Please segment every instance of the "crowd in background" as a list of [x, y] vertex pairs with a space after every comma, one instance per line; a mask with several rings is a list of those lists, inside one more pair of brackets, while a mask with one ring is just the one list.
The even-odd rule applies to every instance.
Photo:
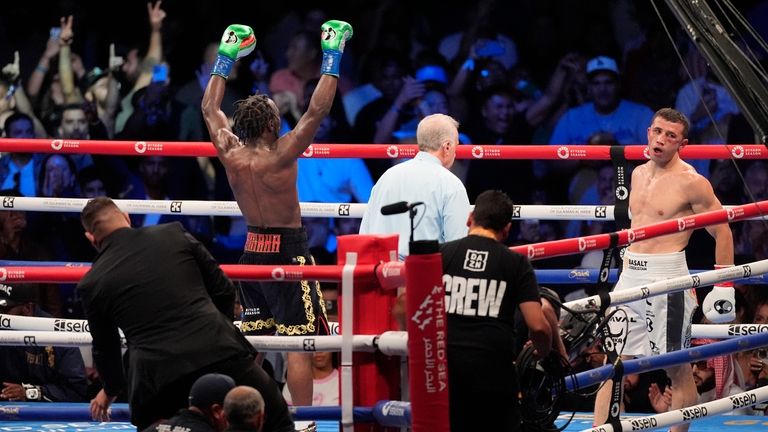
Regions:
[[[0, 90], [0, 125], [3, 137], [155, 141], [210, 141], [199, 107], [214, 62], [221, 29], [234, 21], [253, 26], [259, 43], [254, 54], [240, 61], [229, 78], [223, 110], [231, 116], [234, 102], [254, 92], [268, 93], [279, 107], [285, 132], [293, 127], [305, 109], [319, 77], [321, 53], [317, 40], [320, 24], [333, 15], [355, 25], [355, 43], [346, 48], [335, 105], [314, 139], [319, 143], [414, 143], [418, 120], [432, 113], [447, 113], [460, 121], [461, 144], [591, 144], [614, 145], [643, 144], [652, 113], [663, 107], [675, 107], [691, 118], [690, 144], [755, 143], [755, 137], [736, 103], [668, 12], [659, 17], [649, 3], [626, 0], [475, 2], [342, 1], [325, 9], [309, 2], [287, 5], [258, 4], [241, 11], [221, 11], [213, 1], [125, 2], [113, 14], [94, 2], [20, 2], [3, 6], [0, 22]], [[95, 155], [4, 153], [0, 159], [0, 196], [70, 197], [108, 196], [119, 199], [190, 200], [234, 200], [222, 166], [216, 158], [130, 157]], [[470, 202], [485, 189], [502, 189], [518, 204], [613, 205], [614, 171], [610, 163], [594, 161], [572, 162], [462, 160], [451, 169], [466, 185]], [[82, 234], [78, 214], [1, 211], [0, 260], [90, 261], [95, 253]], [[394, 161], [379, 159], [300, 159], [298, 188], [300, 202], [367, 203], [373, 183]], [[134, 227], [180, 220], [223, 264], [237, 261], [247, 232], [243, 218], [133, 214]], [[737, 204], [768, 199], [768, 165], [764, 160], [740, 164], [742, 183], [732, 161], [690, 161], [709, 180], [722, 204]], [[514, 229], [508, 244], [521, 244], [614, 231], [613, 223], [523, 220]], [[319, 264], [335, 263], [335, 235], [358, 233], [359, 219], [304, 218], [312, 251]], [[761, 220], [732, 224], [738, 263], [768, 258], [768, 230]], [[71, 286], [41, 285], [37, 302], [52, 316], [82, 318]], [[759, 287], [740, 286], [741, 322], [766, 322], [768, 301]], [[733, 356], [743, 389], [768, 375], [768, 367], [757, 368], [753, 353]], [[691, 252], [713, 248], [700, 246], [712, 241], [706, 234], [696, 233], [688, 252], [690, 268], [710, 268], [715, 258]], [[768, 1], [750, 1], [739, 6], [757, 29], [767, 30]], [[575, 256], [533, 263], [540, 268], [596, 267], [590, 256]], [[664, 395], [663, 383], [653, 391], [648, 403], [658, 402]], [[597, 351], [579, 358], [589, 365]], [[672, 26], [671, 38], [662, 29], [662, 22]], [[640, 383], [639, 397], [652, 385]], [[557, 287], [562, 296], [574, 286]]]

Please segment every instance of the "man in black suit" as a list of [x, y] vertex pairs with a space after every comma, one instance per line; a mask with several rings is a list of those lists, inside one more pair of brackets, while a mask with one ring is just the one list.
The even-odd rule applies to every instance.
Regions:
[[91, 415], [96, 420], [107, 421], [109, 406], [126, 385], [122, 362], [119, 329], [124, 332], [128, 347], [127, 386], [131, 411], [131, 422], [141, 430], [187, 406], [190, 387], [199, 376], [214, 372], [229, 375], [239, 384], [255, 387], [264, 395], [267, 415], [265, 431], [294, 431], [293, 421], [275, 383], [254, 361], [256, 352], [231, 321], [234, 306], [235, 288], [206, 249], [177, 222], [136, 229], [131, 228], [129, 216], [108, 198], [94, 198], [84, 207], [81, 218], [87, 239], [99, 250], [92, 267], [77, 286], [92, 333], [94, 361], [105, 386], [91, 402]]

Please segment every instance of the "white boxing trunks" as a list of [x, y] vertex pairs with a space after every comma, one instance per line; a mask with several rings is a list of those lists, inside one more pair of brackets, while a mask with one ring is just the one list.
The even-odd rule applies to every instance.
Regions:
[[[650, 297], [610, 309], [621, 309], [609, 320], [609, 327], [618, 354], [628, 356], [647, 356], [679, 350], [690, 346], [691, 327], [693, 315], [697, 307], [697, 301], [694, 289]], [[657, 254], [643, 254], [626, 251], [623, 271], [614, 290], [638, 289], [645, 285], [662, 280], [689, 274], [684, 252]]]

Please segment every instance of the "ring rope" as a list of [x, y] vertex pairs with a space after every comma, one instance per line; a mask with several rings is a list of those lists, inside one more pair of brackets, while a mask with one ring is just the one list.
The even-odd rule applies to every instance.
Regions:
[[[192, 216], [243, 216], [235, 201], [172, 200], [127, 200], [114, 199], [120, 209], [131, 213], [142, 214], [183, 215]], [[79, 198], [12, 197], [8, 196], [0, 196], [3, 205], [0, 210], [52, 212], [80, 212], [91, 199]], [[320, 203], [309, 202], [300, 204], [302, 217], [337, 217], [362, 218], [368, 204], [361, 203]]]
[[[573, 269], [534, 269], [537, 280], [540, 284], [553, 284], [564, 285], [597, 283], [600, 276], [600, 269], [594, 268], [577, 268]], [[5, 260], [0, 260], [0, 267], [91, 267], [91, 262], [44, 261]], [[735, 279], [734, 282], [747, 284], [760, 285], [768, 284], [768, 274], [761, 275], [753, 275], [747, 278]], [[608, 282], [615, 283], [618, 279], [618, 269], [609, 270]], [[694, 274], [709, 271], [704, 269], [691, 269], [689, 273]]]
[[[114, 201], [121, 210], [137, 214], [149, 214], [199, 216], [243, 216], [236, 201], [172, 200], [145, 200], [115, 199]], [[522, 220], [558, 220], [569, 221], [574, 220], [611, 221], [615, 220], [614, 213], [615, 206], [567, 205], [514, 205], [513, 219]], [[0, 210], [51, 212], [81, 212], [90, 199], [82, 198], [57, 198], [0, 196], [3, 204]], [[367, 207], [367, 203], [329, 203], [302, 202], [299, 209], [304, 217], [362, 218]], [[727, 205], [723, 208], [733, 210], [737, 205]], [[758, 216], [750, 220], [758, 220], [762, 218]]]
[[[723, 355], [745, 351], [768, 345], [768, 333], [758, 333], [719, 341], [704, 345], [661, 354], [623, 361], [625, 375], [641, 373], [657, 369], [664, 369], [674, 365], [688, 363]], [[569, 391], [581, 388], [586, 388], [613, 378], [613, 364], [608, 364], [597, 368], [566, 377], [566, 386]]]
[[649, 416], [620, 420], [620, 428], [616, 429], [610, 424], [606, 424], [584, 430], [580, 432], [618, 432], [661, 428], [683, 423], [688, 423], [708, 417], [729, 412], [739, 408], [749, 407], [768, 400], [768, 386], [763, 386], [755, 389], [712, 401], [680, 409], [671, 410], [663, 413]]
[[564, 303], [563, 306], [575, 310], [591, 310], [596, 311], [602, 307], [619, 305], [653, 296], [680, 291], [687, 289], [713, 285], [718, 282], [740, 279], [756, 274], [768, 273], [768, 259], [721, 269], [707, 271], [691, 275], [686, 275], [663, 280], [637, 287], [608, 293], [609, 299], [609, 305], [602, 304], [600, 296], [596, 295]]
[[[280, 352], [340, 352], [342, 348], [342, 336], [246, 336], [247, 340], [259, 351]], [[89, 332], [40, 331], [0, 330], [0, 346], [71, 346], [84, 347], [91, 346], [92, 338]], [[385, 355], [392, 356], [407, 356], [407, 332], [392, 331], [376, 335], [354, 335], [350, 337], [352, 350], [356, 352], [380, 352]], [[126, 348], [125, 338], [121, 336], [121, 347]]]
[[[217, 153], [211, 142], [126, 141], [116, 140], [23, 139], [15, 138], [0, 138], [0, 152], [57, 153], [137, 156], [191, 156], [216, 157]], [[456, 159], [529, 159], [552, 160], [611, 160], [611, 146], [599, 145], [461, 145], [456, 148]], [[311, 144], [301, 155], [308, 158], [349, 158], [392, 159], [412, 157], [419, 151], [417, 145], [399, 144]], [[686, 146], [679, 152], [683, 159], [768, 159], [768, 149], [761, 145], [716, 145], [698, 144], [694, 146]], [[614, 146], [622, 150], [627, 160], [648, 160], [647, 145]]]
[[[511, 247], [510, 249], [526, 256], [531, 260], [581, 253], [594, 250], [601, 250], [614, 246], [622, 246], [630, 244], [636, 241], [708, 226], [739, 221], [762, 215], [768, 212], [768, 201], [761, 201], [725, 209], [721, 209], [663, 221], [635, 228], [622, 230], [611, 233], [599, 234], [583, 237], [564, 239]], [[612, 236], [618, 236], [618, 243], [612, 243]]]
[[[48, 420], [58, 422], [66, 421], [71, 422], [92, 422], [89, 403], [56, 403], [52, 404], [3, 402], [0, 406], [0, 421], [33, 421]], [[395, 401], [381, 401], [372, 407], [353, 407], [353, 417], [355, 422], [364, 423], [377, 423], [386, 427], [410, 427], [411, 407], [409, 402]], [[294, 406], [289, 408], [294, 420], [302, 421], [313, 420], [340, 420], [341, 410], [339, 406]], [[130, 410], [127, 403], [113, 403], [109, 410], [111, 422], [130, 422]]]

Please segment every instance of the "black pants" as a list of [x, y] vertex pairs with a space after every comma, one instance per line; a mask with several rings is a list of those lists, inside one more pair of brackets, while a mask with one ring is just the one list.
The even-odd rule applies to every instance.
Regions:
[[161, 388], [156, 396], [141, 406], [131, 406], [131, 421], [140, 432], [159, 420], [170, 418], [179, 410], [188, 406], [188, 397], [191, 386], [200, 376], [210, 373], [218, 373], [227, 375], [233, 378], [237, 385], [246, 385], [256, 388], [263, 396], [265, 403], [265, 415], [263, 432], [291, 432], [295, 430], [293, 421], [285, 401], [277, 385], [256, 362], [252, 356], [232, 358], [202, 368], [195, 372], [187, 375]]

